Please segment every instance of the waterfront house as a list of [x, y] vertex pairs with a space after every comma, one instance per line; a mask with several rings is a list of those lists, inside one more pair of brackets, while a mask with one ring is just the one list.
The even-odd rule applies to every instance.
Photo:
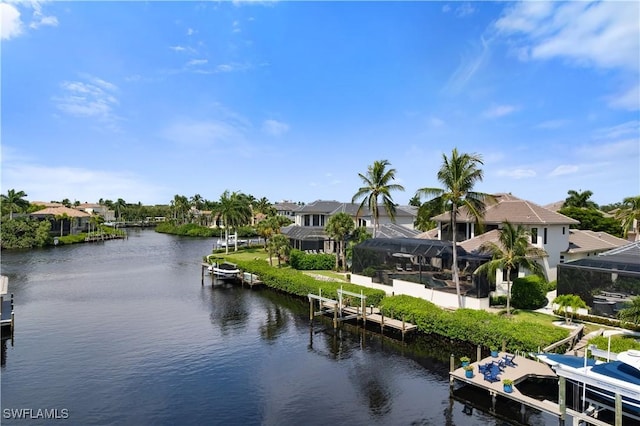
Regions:
[[74, 207], [77, 209], [86, 212], [90, 214], [94, 214], [98, 215], [103, 218], [105, 222], [111, 222], [115, 221], [115, 211], [110, 209], [106, 205], [93, 203], [83, 203]]
[[[334, 243], [326, 233], [324, 229], [330, 217], [338, 213], [345, 213], [352, 217], [355, 227], [366, 227], [369, 232], [373, 231], [373, 219], [370, 212], [366, 207], [358, 212], [359, 204], [322, 200], [317, 200], [308, 204], [299, 206], [294, 212], [294, 224], [283, 228], [282, 232], [289, 237], [292, 247], [301, 250], [309, 250], [319, 252], [334, 252]], [[416, 235], [420, 232], [414, 231], [414, 224], [417, 214], [417, 208], [410, 206], [397, 206], [395, 218], [391, 220], [383, 206], [380, 206], [378, 221], [380, 225], [379, 235], [398, 236], [408, 237]]]
[[52, 225], [50, 233], [57, 236], [87, 232], [91, 214], [81, 210], [61, 206], [59, 207], [50, 207], [28, 214], [31, 218], [39, 220], [47, 220], [51, 221]]

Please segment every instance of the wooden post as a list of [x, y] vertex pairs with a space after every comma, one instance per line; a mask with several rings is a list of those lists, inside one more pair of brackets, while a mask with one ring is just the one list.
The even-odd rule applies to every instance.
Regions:
[[204, 284], [204, 271], [205, 267], [203, 263], [201, 266], [201, 286], [205, 285]]
[[310, 322], [313, 322], [314, 316], [314, 303], [313, 298], [309, 297], [310, 305]]
[[334, 313], [333, 324], [335, 330], [337, 327], [338, 308], [338, 303], [334, 304]]
[[502, 343], [502, 352], [506, 352], [506, 340], [503, 340]]
[[622, 413], [622, 401], [620, 393], [616, 393], [615, 396], [615, 417], [614, 422], [615, 426], [622, 426], [622, 422], [623, 418]]
[[454, 354], [451, 354], [450, 357], [450, 372], [453, 372], [455, 369], [455, 359]]
[[477, 345], [477, 362], [479, 363], [481, 360], [481, 345]]
[[561, 376], [559, 378], [559, 396], [558, 401], [560, 414], [559, 419], [559, 426], [564, 426], [565, 422], [566, 414], [566, 378]]

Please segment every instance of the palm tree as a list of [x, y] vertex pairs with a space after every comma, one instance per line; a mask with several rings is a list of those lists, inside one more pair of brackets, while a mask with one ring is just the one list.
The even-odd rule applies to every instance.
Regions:
[[278, 267], [282, 266], [281, 265], [281, 259], [285, 258], [289, 255], [290, 249], [290, 245], [289, 238], [282, 234], [277, 234], [272, 237], [269, 242], [269, 246], [270, 260], [271, 258], [271, 253], [275, 253], [277, 257], [278, 261]]
[[[226, 252], [228, 254], [229, 229], [232, 227], [236, 228], [241, 225], [245, 224], [250, 220], [252, 213], [246, 198], [237, 192], [230, 193], [228, 190], [225, 190], [220, 198], [217, 211], [220, 215], [224, 223], [225, 230]], [[237, 251], [237, 238], [235, 244], [235, 251]]]
[[63, 236], [64, 224], [64, 220], [68, 220], [70, 218], [69, 217], [66, 212], [61, 214], [58, 214], [54, 216], [57, 222], [58, 221], [60, 224], [60, 234], [61, 238]]
[[564, 202], [563, 208], [569, 207], [573, 207], [593, 209], [597, 209], [598, 205], [589, 199], [593, 194], [593, 192], [588, 190], [586, 191], [582, 191], [568, 190], [568, 196]]
[[443, 211], [449, 211], [452, 231], [453, 255], [453, 277], [457, 293], [459, 306], [462, 307], [457, 260], [457, 217], [460, 208], [464, 208], [468, 214], [474, 218], [479, 227], [487, 202], [495, 203], [495, 198], [488, 194], [473, 191], [474, 184], [483, 180], [483, 171], [477, 167], [483, 164], [481, 156], [477, 154], [459, 154], [455, 147], [449, 158], [443, 153], [443, 163], [437, 174], [437, 179], [442, 183], [444, 188], [422, 188], [417, 190], [416, 195], [432, 197], [432, 201]]
[[11, 221], [13, 212], [18, 212], [24, 210], [29, 207], [29, 202], [23, 198], [27, 197], [27, 195], [24, 191], [20, 191], [16, 192], [13, 188], [7, 191], [7, 195], [0, 195], [0, 201], [3, 209], [8, 209], [9, 213], [9, 218]]
[[[579, 308], [587, 308], [587, 306], [580, 296], [573, 294], [564, 294], [556, 297], [552, 302], [553, 304], [557, 304], [559, 308], [558, 311], [565, 314], [565, 324], [571, 324], [573, 316], [577, 312]], [[568, 308], [571, 308], [571, 314], [569, 314]]]
[[378, 161], [374, 161], [373, 165], [370, 165], [365, 175], [359, 173], [358, 175], [365, 185], [358, 190], [352, 199], [352, 204], [362, 198], [357, 214], [359, 215], [362, 209], [367, 206], [372, 214], [373, 224], [373, 237], [375, 238], [379, 225], [378, 221], [379, 217], [378, 202], [381, 195], [384, 208], [391, 219], [395, 220], [395, 205], [391, 196], [391, 191], [397, 190], [404, 191], [404, 187], [398, 184], [391, 184], [390, 182], [395, 179], [396, 170], [392, 168], [386, 171], [386, 167], [391, 165], [388, 160], [382, 160]]
[[625, 239], [630, 229], [635, 230], [635, 241], [640, 240], [640, 231], [637, 229], [640, 222], [640, 196], [630, 197], [624, 198], [622, 207], [617, 211], [615, 217], [621, 221], [624, 232], [623, 233]]
[[482, 265], [476, 269], [475, 273], [483, 273], [488, 275], [491, 280], [495, 279], [497, 269], [506, 270], [507, 282], [507, 315], [510, 315], [511, 279], [511, 272], [516, 270], [520, 267], [525, 268], [536, 275], [544, 277], [541, 265], [534, 260], [547, 255], [545, 251], [539, 248], [529, 245], [529, 235], [526, 229], [521, 225], [516, 226], [505, 220], [499, 232], [499, 243], [487, 242], [482, 244], [479, 249], [480, 252], [489, 253], [492, 255], [492, 260]]
[[325, 232], [339, 244], [339, 252], [336, 253], [336, 270], [338, 270], [338, 257], [342, 258], [342, 265], [343, 271], [346, 271], [346, 237], [355, 229], [355, 223], [349, 214], [343, 212], [339, 212], [329, 218], [327, 225], [325, 227]]
[[117, 213], [117, 217], [118, 221], [120, 221], [122, 216], [122, 209], [126, 208], [127, 204], [126, 203], [122, 198], [118, 198], [114, 205], [115, 208]]
[[630, 322], [636, 325], [640, 324], [640, 295], [632, 299], [629, 303], [625, 304], [624, 308], [619, 311], [617, 315], [620, 320], [626, 322]]

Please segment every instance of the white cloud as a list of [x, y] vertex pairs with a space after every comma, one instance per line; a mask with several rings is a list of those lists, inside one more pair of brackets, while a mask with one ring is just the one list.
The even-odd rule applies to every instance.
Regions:
[[557, 166], [554, 170], [550, 172], [548, 176], [551, 177], [555, 177], [568, 175], [577, 173], [579, 171], [579, 167], [576, 165], [559, 165], [561, 166]]
[[617, 138], [621, 136], [629, 135], [633, 135], [637, 136], [640, 135], [640, 120], [633, 120], [621, 124], [609, 127], [598, 129], [595, 131], [594, 136], [599, 139], [613, 139]]
[[475, 51], [471, 54], [467, 54], [461, 58], [460, 64], [450, 77], [444, 88], [444, 92], [450, 92], [457, 93], [461, 91], [467, 83], [488, 60], [490, 55], [490, 45], [491, 41], [481, 37], [479, 46], [474, 46]]
[[43, 26], [54, 26], [54, 27], [58, 25], [58, 19], [54, 16], [46, 16], [42, 13], [42, 9], [41, 4], [36, 2], [32, 2], [34, 10], [33, 15], [33, 19], [29, 26], [33, 29], [36, 29]]
[[222, 64], [218, 65], [215, 69], [215, 72], [228, 72], [243, 71], [247, 70], [251, 68], [251, 64], [230, 63], [226, 63], [228, 64]]
[[206, 59], [193, 59], [189, 61], [188, 61], [186, 65], [187, 67], [191, 66], [195, 66], [204, 65], [208, 63], [208, 60]]
[[577, 152], [581, 155], [587, 158], [602, 160], [607, 159], [623, 159], [638, 158], [640, 151], [640, 145], [638, 142], [638, 137], [630, 139], [617, 140], [609, 142], [596, 142], [579, 147]]
[[506, 34], [519, 34], [523, 38], [516, 41], [529, 52], [529, 57], [533, 59], [550, 59], [558, 57], [568, 59], [581, 66], [596, 66], [602, 68], [624, 68], [636, 71], [640, 68], [640, 28], [638, 20], [640, 6], [638, 2], [569, 2], [565, 3], [537, 2], [522, 2], [506, 9], [503, 15], [494, 25], [499, 32]]
[[195, 30], [191, 28], [188, 28], [186, 34], [189, 36], [193, 35], [195, 32]]
[[503, 169], [497, 171], [497, 175], [503, 177], [507, 177], [513, 179], [518, 179], [531, 178], [536, 176], [536, 172], [532, 169], [528, 168], [515, 168], [513, 169]]
[[446, 4], [442, 6], [442, 12], [447, 13], [450, 11], [451, 11], [451, 9], [450, 5]]
[[469, 16], [475, 12], [475, 8], [469, 3], [465, 2], [456, 8], [456, 16], [460, 17], [464, 17]]
[[488, 109], [482, 115], [487, 118], [497, 118], [505, 116], [510, 114], [514, 112], [518, 109], [516, 106], [510, 105], [495, 105]]
[[557, 129], [562, 127], [568, 124], [571, 121], [564, 119], [555, 119], [553, 120], [549, 120], [542, 122], [535, 126], [536, 128], [545, 129]]
[[235, 33], [240, 33], [241, 31], [240, 25], [239, 21], [235, 20], [237, 21], [233, 21], [232, 26], [232, 32]]
[[636, 84], [623, 92], [610, 97], [609, 102], [609, 106], [613, 108], [619, 109], [623, 109], [631, 111], [636, 111], [640, 109], [640, 84]]
[[18, 9], [13, 5], [5, 3], [0, 3], [0, 15], [1, 19], [0, 34], [2, 40], [7, 40], [18, 36], [23, 33], [23, 26]]
[[27, 193], [30, 201], [41, 201], [60, 200], [66, 198], [79, 201], [98, 202], [97, 198], [115, 199], [122, 198], [130, 202], [152, 203], [165, 197], [164, 189], [151, 183], [145, 181], [134, 173], [128, 172], [118, 172], [61, 166], [57, 167], [28, 163], [5, 161], [3, 165], [3, 186], [19, 188]]
[[67, 114], [78, 117], [90, 117], [98, 119], [109, 124], [112, 130], [116, 130], [115, 122], [119, 119], [114, 112], [114, 108], [119, 102], [115, 95], [118, 90], [117, 86], [111, 83], [99, 78], [91, 76], [84, 76], [87, 81], [65, 81], [60, 84], [63, 92], [60, 96], [53, 97], [52, 100], [56, 103], [56, 107]]
[[265, 133], [278, 137], [288, 132], [289, 128], [289, 125], [283, 122], [280, 122], [276, 120], [268, 119], [263, 122], [262, 129]]
[[445, 124], [444, 120], [434, 116], [430, 116], [432, 117], [429, 117], [428, 122], [429, 126], [433, 128], [438, 128], [444, 126]]

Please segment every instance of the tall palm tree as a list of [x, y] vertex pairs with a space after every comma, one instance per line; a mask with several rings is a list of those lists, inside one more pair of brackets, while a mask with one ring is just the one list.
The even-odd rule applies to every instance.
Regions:
[[525, 268], [536, 275], [540, 276], [544, 278], [543, 270], [540, 264], [535, 260], [547, 256], [546, 252], [542, 249], [529, 245], [529, 235], [527, 230], [521, 225], [514, 226], [511, 222], [506, 221], [502, 223], [502, 227], [499, 232], [499, 241], [497, 244], [493, 242], [488, 242], [484, 243], [480, 246], [479, 251], [491, 254], [493, 259], [485, 263], [476, 269], [475, 273], [482, 273], [488, 275], [490, 279], [494, 280], [497, 269], [506, 270], [507, 282], [507, 315], [510, 314], [511, 280], [511, 272], [516, 270], [520, 267]]
[[[236, 228], [241, 225], [245, 224], [249, 222], [252, 214], [248, 200], [242, 196], [243, 194], [236, 192], [231, 193], [226, 189], [221, 196], [218, 205], [218, 211], [224, 223], [225, 231], [225, 240], [228, 244], [225, 244], [225, 251], [228, 255], [229, 249], [228, 245], [229, 235], [229, 231], [231, 227]], [[237, 251], [237, 238], [235, 244], [235, 251]]]
[[338, 257], [342, 258], [342, 265], [343, 271], [346, 271], [346, 237], [355, 229], [355, 223], [349, 214], [343, 212], [339, 212], [329, 218], [327, 225], [325, 226], [325, 230], [329, 236], [339, 243], [339, 252], [336, 253], [336, 270], [338, 270]]
[[373, 223], [373, 237], [375, 238], [379, 225], [379, 212], [378, 205], [379, 197], [382, 197], [383, 207], [391, 219], [395, 220], [395, 205], [390, 193], [396, 190], [405, 191], [402, 185], [389, 183], [395, 179], [396, 170], [392, 168], [387, 170], [387, 166], [391, 166], [389, 160], [378, 160], [368, 167], [366, 174], [358, 174], [364, 184], [356, 193], [352, 199], [352, 203], [362, 199], [358, 211], [358, 216], [365, 205], [369, 209], [372, 215]]
[[588, 190], [586, 191], [582, 191], [568, 190], [568, 197], [565, 199], [563, 207], [575, 207], [582, 208], [597, 209], [598, 205], [589, 199], [593, 194], [593, 192]]
[[426, 187], [417, 190], [416, 195], [431, 197], [434, 204], [439, 205], [439, 209], [450, 212], [450, 220], [452, 232], [453, 254], [453, 277], [458, 298], [459, 307], [462, 307], [462, 297], [460, 291], [459, 277], [457, 261], [457, 216], [461, 208], [465, 209], [467, 213], [475, 219], [476, 224], [480, 225], [485, 210], [486, 204], [495, 202], [495, 198], [488, 194], [473, 191], [474, 184], [483, 180], [483, 172], [478, 166], [483, 164], [481, 156], [476, 154], [459, 153], [455, 147], [449, 157], [443, 154], [443, 163], [437, 174], [437, 178], [442, 184], [444, 188], [432, 188]]
[[118, 221], [120, 221], [122, 216], [122, 210], [127, 206], [126, 202], [122, 198], [118, 198], [116, 202], [114, 204], [115, 209], [116, 209]]
[[271, 260], [271, 253], [275, 253], [277, 257], [278, 261], [278, 267], [281, 267], [281, 260], [285, 258], [289, 255], [291, 249], [289, 239], [288, 237], [282, 234], [276, 234], [270, 239], [269, 244], [269, 248], [270, 258]]
[[19, 212], [29, 207], [29, 202], [23, 198], [27, 197], [27, 195], [24, 191], [20, 191], [16, 192], [13, 188], [7, 191], [7, 195], [0, 195], [0, 201], [3, 210], [6, 209], [9, 211], [9, 218], [11, 221], [13, 212]]
[[622, 207], [616, 212], [616, 219], [620, 220], [624, 231], [623, 235], [626, 238], [630, 229], [635, 229], [635, 241], [640, 240], [640, 232], [637, 228], [640, 223], [640, 196], [635, 196], [624, 198]]
[[174, 218], [177, 222], [180, 217], [179, 223], [184, 225], [185, 221], [185, 215], [189, 208], [189, 201], [187, 197], [182, 195], [176, 194], [171, 202], [174, 212]]
[[[583, 308], [587, 308], [586, 304], [579, 295], [571, 294], [564, 294], [556, 297], [551, 303], [558, 305], [558, 311], [565, 314], [565, 324], [571, 324], [573, 317], [578, 311], [578, 309]], [[571, 313], [569, 313], [569, 308], [571, 308]]]

